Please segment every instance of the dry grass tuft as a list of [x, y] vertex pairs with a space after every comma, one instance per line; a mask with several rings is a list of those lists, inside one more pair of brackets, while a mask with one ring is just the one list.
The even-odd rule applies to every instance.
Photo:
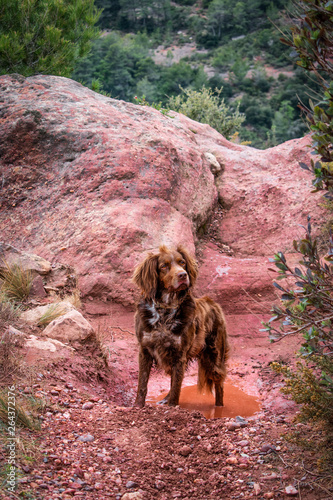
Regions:
[[[20, 403], [16, 397], [15, 406], [15, 425], [27, 428], [31, 430], [40, 430], [40, 424], [33, 415], [31, 411], [32, 407], [28, 400], [26, 400], [24, 405]], [[9, 409], [8, 400], [8, 391], [0, 391], [0, 420], [4, 425], [8, 425], [8, 413]], [[10, 411], [14, 410], [11, 406]], [[30, 405], [31, 408], [27, 409]]]
[[19, 375], [22, 369], [22, 358], [18, 354], [18, 349], [23, 340], [8, 330], [1, 334], [0, 335], [0, 385], [6, 385], [12, 382], [15, 377]]
[[63, 315], [67, 313], [67, 309], [62, 306], [60, 305], [62, 304], [51, 304], [49, 308], [47, 310], [39, 319], [37, 323], [37, 325], [41, 327], [45, 327], [54, 320]]
[[80, 297], [80, 290], [78, 289], [73, 290], [73, 291], [71, 295], [65, 296], [63, 300], [65, 300], [69, 302], [78, 310], [82, 307], [82, 305]]
[[24, 270], [19, 264], [10, 265], [5, 261], [2, 262], [3, 267], [0, 271], [1, 292], [10, 300], [17, 302], [25, 300], [29, 295], [32, 286], [33, 276], [31, 272], [27, 270]]

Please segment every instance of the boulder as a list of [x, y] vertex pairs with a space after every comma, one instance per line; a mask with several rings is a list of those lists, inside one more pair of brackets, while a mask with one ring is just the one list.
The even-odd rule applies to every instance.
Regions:
[[[34, 335], [29, 335], [23, 346], [24, 350], [24, 361], [29, 366], [38, 366], [39, 371], [45, 366], [47, 366], [51, 363], [60, 361], [63, 366], [68, 362], [72, 362], [76, 353], [74, 348], [63, 343], [55, 339], [41, 339]], [[34, 397], [40, 397], [36, 393]]]
[[224, 243], [232, 248], [238, 256], [264, 255], [272, 255], [278, 251], [289, 252], [293, 251], [292, 243], [294, 239], [305, 236], [301, 226], [307, 225], [307, 216], [311, 214], [314, 229], [325, 220], [325, 210], [318, 205], [323, 194], [319, 193], [311, 193], [312, 175], [298, 167], [300, 162], [310, 163], [311, 155], [311, 142], [310, 135], [281, 144], [273, 148], [261, 151], [248, 147], [244, 150], [234, 151], [230, 149], [220, 150], [216, 155], [219, 161], [225, 165], [223, 174], [219, 180], [219, 194], [226, 209], [220, 227], [220, 236]]
[[29, 271], [35, 274], [45, 275], [50, 272], [51, 268], [51, 263], [39, 256], [35, 254], [21, 251], [9, 244], [4, 242], [0, 241], [0, 271], [8, 266], [18, 265], [25, 271]]
[[52, 315], [58, 315], [60, 316], [65, 314], [74, 309], [74, 306], [70, 302], [66, 301], [58, 302], [36, 307], [23, 312], [20, 317], [20, 319], [27, 323], [31, 325], [35, 325], [39, 324], [42, 318], [46, 316], [52, 317]]
[[62, 342], [69, 343], [83, 342], [95, 335], [95, 331], [88, 321], [82, 316], [82, 314], [75, 310], [71, 310], [66, 314], [55, 319], [45, 328], [41, 334], [44, 337], [58, 340]]
[[[208, 248], [203, 241], [198, 294], [213, 293], [224, 306], [238, 313], [264, 293], [269, 302], [272, 292], [267, 292], [272, 278], [265, 270], [267, 258], [277, 251], [292, 252], [292, 239], [303, 234], [300, 225], [305, 224], [307, 215], [311, 213], [314, 230], [325, 218], [325, 210], [317, 204], [322, 194], [309, 194], [312, 177], [310, 173], [299, 168], [299, 161], [309, 163], [311, 156], [309, 136], [263, 151], [230, 142], [210, 127], [173, 112], [167, 116], [155, 109], [127, 103], [98, 94], [69, 79], [42, 75], [26, 78], [11, 75], [0, 77], [1, 98], [4, 103], [0, 122], [1, 166], [5, 183], [0, 208], [0, 230], [4, 238], [20, 248], [30, 248], [54, 262], [65, 262], [77, 270], [82, 295], [132, 305], [138, 295], [130, 279], [135, 266], [148, 251], [154, 250], [162, 243], [174, 245], [181, 242], [194, 254], [200, 236], [209, 230], [211, 221], [217, 219], [215, 230], [216, 248]], [[218, 200], [224, 208], [221, 221], [217, 216]], [[229, 266], [228, 275], [222, 270]], [[212, 256], [215, 267], [210, 266]]]
[[64, 349], [68, 351], [74, 351], [74, 349], [55, 339], [51, 339], [42, 340], [38, 338], [34, 335], [30, 335], [26, 341], [25, 346], [30, 349], [34, 350], [49, 351], [53, 353], [60, 350]]

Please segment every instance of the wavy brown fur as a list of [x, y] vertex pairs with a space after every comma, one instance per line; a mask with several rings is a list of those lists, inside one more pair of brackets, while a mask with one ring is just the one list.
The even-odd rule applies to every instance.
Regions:
[[175, 251], [161, 245], [158, 254], [151, 253], [134, 270], [133, 280], [141, 290], [142, 297], [137, 307], [135, 318], [136, 333], [139, 343], [139, 373], [138, 388], [135, 406], [144, 407], [146, 397], [148, 380], [153, 363], [164, 369], [171, 377], [171, 385], [169, 393], [163, 402], [172, 405], [178, 405], [182, 382], [187, 364], [194, 358], [198, 358], [198, 388], [202, 391], [205, 387], [211, 391], [215, 386], [215, 406], [223, 406], [223, 385], [226, 375], [226, 365], [229, 349], [225, 319], [221, 307], [209, 297], [194, 298], [191, 291], [197, 277], [198, 268], [196, 262], [180, 244]]

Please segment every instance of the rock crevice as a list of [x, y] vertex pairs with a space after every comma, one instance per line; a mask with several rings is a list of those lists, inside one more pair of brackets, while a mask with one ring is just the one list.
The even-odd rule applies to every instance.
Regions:
[[[173, 112], [171, 118], [154, 109], [114, 100], [96, 93], [67, 78], [40, 75], [26, 78], [10, 75], [0, 77], [0, 103], [1, 109], [0, 132], [2, 188], [0, 192], [0, 229], [3, 239], [23, 250], [27, 248], [53, 263], [63, 262], [77, 269], [83, 296], [102, 294], [105, 299], [133, 305], [136, 294], [130, 279], [134, 267], [147, 251], [157, 248], [161, 244], [174, 245], [180, 242], [194, 254], [198, 235], [207, 224], [218, 203], [224, 203], [224, 215], [217, 231], [219, 239], [237, 260], [232, 260], [231, 274], [219, 276], [217, 269], [224, 257], [220, 247], [206, 246], [203, 251], [201, 290], [221, 298], [222, 306], [227, 300], [228, 289], [240, 289], [244, 275], [241, 260], [245, 259], [247, 274], [254, 274], [266, 290], [268, 279], [264, 264], [265, 257], [279, 250], [292, 252], [292, 240], [300, 234], [300, 226], [310, 212], [315, 225], [323, 220], [323, 210], [318, 205], [319, 194], [308, 196], [312, 176], [298, 167], [299, 161], [308, 162], [310, 157], [310, 137], [291, 141], [266, 151], [231, 143], [210, 127]], [[263, 258], [262, 266], [257, 266], [256, 257]], [[209, 264], [216, 261], [216, 269]]]

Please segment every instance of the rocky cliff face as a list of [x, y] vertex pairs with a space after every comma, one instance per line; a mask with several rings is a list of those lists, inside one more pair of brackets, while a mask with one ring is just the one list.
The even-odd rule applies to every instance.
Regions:
[[[194, 253], [200, 235], [213, 223], [215, 239], [201, 241], [201, 274], [198, 293], [208, 293], [219, 300], [229, 313], [246, 314], [247, 303], [255, 298], [255, 304], [271, 300], [272, 291], [267, 270], [267, 257], [279, 250], [292, 252], [292, 239], [302, 234], [300, 224], [305, 224], [307, 214], [312, 213], [314, 226], [323, 220], [323, 210], [318, 205], [319, 194], [308, 195], [312, 177], [298, 167], [299, 161], [310, 162], [309, 136], [263, 151], [231, 143], [207, 125], [200, 124], [174, 112], [166, 116], [154, 109], [130, 104], [100, 95], [69, 79], [49, 76], [22, 77], [13, 75], [0, 77], [0, 136], [1, 158], [0, 224], [1, 238], [22, 250], [30, 250], [54, 263], [64, 262], [77, 268], [83, 296], [98, 296], [125, 304], [133, 304], [136, 291], [130, 280], [134, 266], [148, 250], [156, 249], [161, 243], [174, 244], [181, 242]], [[223, 218], [219, 217], [218, 200], [223, 204]]]

